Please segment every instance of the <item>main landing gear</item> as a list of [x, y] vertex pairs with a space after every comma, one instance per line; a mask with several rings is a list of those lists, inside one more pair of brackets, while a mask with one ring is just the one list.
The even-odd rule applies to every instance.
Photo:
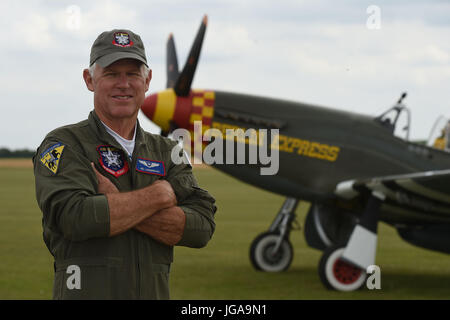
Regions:
[[289, 238], [290, 231], [292, 230], [292, 224], [296, 223], [295, 218], [295, 213], [299, 200], [295, 198], [287, 198], [273, 222], [268, 231], [257, 236], [252, 243], [250, 249], [250, 259], [252, 264], [255, 269], [268, 272], [276, 272], [288, 270], [293, 258], [293, 248]]
[[325, 250], [320, 260], [318, 270], [320, 279], [326, 288], [331, 290], [346, 291], [353, 291], [362, 287], [366, 279], [366, 274], [364, 270], [342, 259], [342, 256], [346, 246], [331, 246]]
[[376, 192], [372, 192], [369, 196], [366, 206], [360, 220], [355, 226], [347, 244], [329, 246], [324, 252], [319, 263], [318, 271], [320, 279], [327, 289], [342, 291], [353, 291], [362, 287], [365, 282], [367, 275], [366, 271], [369, 266], [374, 265], [375, 261], [377, 240], [377, 230], [379, 211], [381, 205], [385, 198], [383, 194]]
[[[316, 234], [309, 232], [310, 243], [324, 251], [318, 266], [319, 276], [323, 284], [329, 289], [341, 291], [353, 291], [362, 287], [365, 283], [367, 275], [366, 271], [369, 266], [374, 265], [375, 261], [377, 240], [377, 230], [379, 210], [385, 198], [381, 192], [372, 191], [367, 197], [365, 208], [358, 222], [349, 229], [344, 217], [340, 216], [336, 219], [328, 217], [327, 223], [323, 224], [317, 212], [312, 218], [315, 224], [309, 224], [309, 228], [314, 228], [318, 230]], [[250, 260], [255, 269], [268, 272], [275, 272], [284, 271], [288, 269], [293, 259], [293, 249], [289, 239], [289, 235], [296, 217], [294, 213], [300, 200], [293, 198], [287, 198], [274, 220], [268, 231], [261, 234], [252, 242], [250, 250]], [[330, 238], [325, 229], [339, 232]], [[338, 226], [344, 222], [344, 227], [333, 230], [332, 226]]]

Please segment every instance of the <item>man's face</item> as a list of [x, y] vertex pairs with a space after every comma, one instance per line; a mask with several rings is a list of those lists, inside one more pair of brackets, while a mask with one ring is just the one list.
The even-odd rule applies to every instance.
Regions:
[[144, 75], [141, 66], [141, 62], [133, 59], [121, 59], [104, 68], [96, 64], [93, 77], [91, 77], [87, 68], [83, 74], [86, 84], [89, 90], [94, 92], [94, 104], [96, 112], [101, 119], [105, 118], [111, 121], [136, 117], [139, 109], [143, 103], [145, 98], [145, 93], [148, 89], [151, 78], [151, 70], [148, 76]]

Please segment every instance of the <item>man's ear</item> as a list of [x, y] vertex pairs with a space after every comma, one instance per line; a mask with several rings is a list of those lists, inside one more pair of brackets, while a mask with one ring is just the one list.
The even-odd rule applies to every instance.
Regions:
[[83, 77], [86, 85], [89, 91], [95, 92], [94, 91], [93, 79], [88, 69], [84, 69], [83, 72]]
[[150, 68], [147, 78], [145, 80], [146, 84], [145, 82], [145, 92], [147, 92], [149, 88], [149, 85], [151, 81], [152, 77], [152, 71]]

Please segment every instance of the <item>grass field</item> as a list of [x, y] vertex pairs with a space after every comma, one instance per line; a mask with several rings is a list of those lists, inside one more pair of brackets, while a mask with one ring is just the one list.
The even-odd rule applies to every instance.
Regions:
[[[394, 229], [381, 223], [379, 229], [379, 239], [376, 263], [381, 267], [381, 290], [364, 289], [350, 293], [343, 293], [326, 290], [320, 282], [317, 272], [317, 265], [322, 253], [306, 246], [302, 231], [292, 231], [291, 240], [294, 247], [294, 259], [288, 271], [274, 274], [255, 271], [251, 266], [248, 256], [250, 242], [259, 234], [267, 229], [283, 201], [282, 197], [244, 184], [213, 169], [198, 168], [194, 170], [201, 186], [210, 191], [217, 199], [216, 232], [207, 247], [199, 250], [180, 247], [175, 248], [175, 259], [172, 269], [170, 281], [172, 299], [401, 299], [450, 299], [450, 256], [418, 248], [403, 242]], [[5, 165], [0, 162], [0, 299], [50, 299], [53, 279], [52, 258], [42, 241], [41, 213], [35, 200], [33, 175], [31, 166]], [[298, 221], [303, 224], [308, 204], [302, 203], [297, 210]]]

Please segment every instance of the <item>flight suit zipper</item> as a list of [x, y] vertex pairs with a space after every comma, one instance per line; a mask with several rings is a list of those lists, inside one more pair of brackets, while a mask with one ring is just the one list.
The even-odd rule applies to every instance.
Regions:
[[[135, 268], [136, 276], [136, 285], [137, 299], [141, 299], [141, 282], [140, 265], [139, 242], [139, 237], [133, 237], [135, 240], [135, 252], [136, 270]], [[130, 157], [126, 151], [122, 149], [125, 153], [127, 162], [129, 167], [130, 181], [130, 191], [134, 191], [135, 184], [134, 169], [134, 159], [136, 158], [135, 154], [135, 150], [133, 150], [133, 153], [131, 159]]]
[[[136, 143], [131, 157], [131, 158], [126, 150], [119, 144], [119, 146], [113, 144], [113, 146], [121, 150], [125, 156], [126, 160], [128, 164], [130, 177], [130, 191], [134, 191], [135, 185], [135, 171], [136, 157], [137, 159], [136, 152]], [[141, 277], [140, 262], [139, 237], [134, 237], [136, 241], [135, 245], [136, 247], [135, 251], [136, 267], [136, 285], [137, 299], [141, 299]]]
[[[140, 237], [138, 237], [140, 236], [136, 237], [136, 248], [135, 252], [136, 264], [136, 279], [137, 283], [136, 287], [137, 295], [138, 293], [137, 299], [141, 299], [142, 294], [141, 291], [141, 282], [142, 276], [141, 278], [140, 261]], [[131, 162], [129, 156], [127, 156], [127, 160], [129, 164], [131, 181], [131, 190], [134, 190], [136, 182], [135, 172], [135, 168], [137, 155], [136, 149], [137, 151], [137, 145], [135, 142], [135, 146], [131, 157]]]

